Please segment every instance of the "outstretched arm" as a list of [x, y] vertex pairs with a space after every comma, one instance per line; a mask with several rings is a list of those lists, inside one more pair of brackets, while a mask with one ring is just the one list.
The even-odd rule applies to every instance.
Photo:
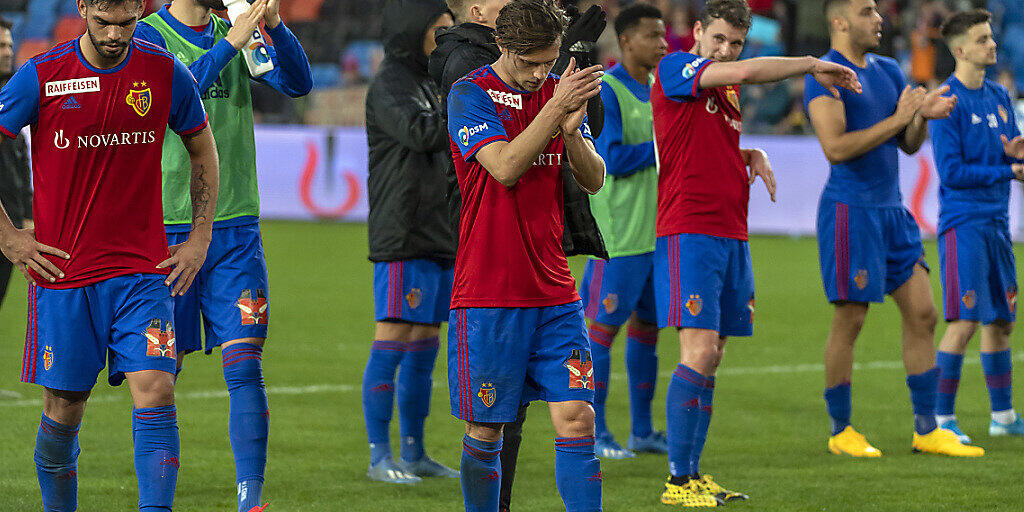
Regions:
[[839, 95], [837, 87], [842, 87], [858, 93], [861, 92], [861, 85], [855, 73], [851, 69], [841, 65], [811, 57], [760, 57], [732, 62], [715, 62], [709, 65], [700, 76], [700, 88], [707, 89], [722, 86], [773, 82], [805, 74], [811, 74], [838, 99]]

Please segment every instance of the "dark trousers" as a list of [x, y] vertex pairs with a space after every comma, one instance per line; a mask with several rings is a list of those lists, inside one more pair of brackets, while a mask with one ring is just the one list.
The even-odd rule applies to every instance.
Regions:
[[12, 276], [13, 265], [7, 258], [0, 254], [0, 309], [2, 307], [9, 283]]

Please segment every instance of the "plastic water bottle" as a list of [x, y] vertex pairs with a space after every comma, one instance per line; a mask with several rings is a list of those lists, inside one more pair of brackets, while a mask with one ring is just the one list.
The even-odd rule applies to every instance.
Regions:
[[[246, 45], [241, 50], [250, 73], [254, 77], [260, 77], [275, 68], [267, 50], [267, 46], [264, 38], [258, 27], [256, 28], [252, 36]], [[246, 13], [250, 9], [250, 4], [248, 0], [224, 0], [229, 18], [233, 25], [239, 16]]]

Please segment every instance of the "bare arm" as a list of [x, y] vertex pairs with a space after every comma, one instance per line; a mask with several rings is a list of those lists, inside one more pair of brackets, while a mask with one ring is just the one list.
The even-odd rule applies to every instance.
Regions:
[[66, 260], [71, 257], [65, 252], [38, 242], [34, 235], [34, 229], [18, 229], [14, 225], [2, 204], [0, 204], [0, 251], [24, 274], [27, 279], [32, 280], [29, 270], [33, 271], [47, 281], [52, 282], [64, 278], [64, 273], [53, 263], [42, 255], [49, 254]]
[[831, 163], [836, 164], [856, 158], [868, 152], [903, 131], [916, 115], [917, 110], [923, 100], [923, 92], [906, 87], [901, 96], [895, 113], [869, 128], [853, 131], [847, 131], [844, 103], [838, 99], [826, 96], [821, 96], [811, 101], [808, 106], [809, 117], [826, 156]]
[[922, 102], [917, 113], [902, 134], [899, 140], [899, 147], [908, 154], [912, 154], [918, 151], [928, 135], [928, 129], [927, 120], [947, 118], [957, 103], [956, 95], [948, 96], [942, 96], [950, 90], [948, 84], [924, 94]]
[[906, 154], [912, 154], [918, 151], [928, 135], [928, 130], [927, 123], [924, 117], [917, 113], [898, 138], [898, 145]]
[[813, 74], [816, 79], [838, 97], [836, 86], [843, 87], [856, 92], [860, 92], [861, 86], [853, 70], [844, 66], [811, 57], [760, 57], [732, 62], [716, 62], [708, 66], [701, 75], [699, 86], [704, 89], [714, 88], [720, 86], [765, 83], [779, 81], [787, 78], [804, 74]]
[[576, 129], [571, 131], [568, 136], [563, 130], [563, 138], [570, 166], [574, 177], [580, 188], [589, 194], [596, 194], [604, 184], [605, 176], [605, 164], [591, 141], [587, 139]]

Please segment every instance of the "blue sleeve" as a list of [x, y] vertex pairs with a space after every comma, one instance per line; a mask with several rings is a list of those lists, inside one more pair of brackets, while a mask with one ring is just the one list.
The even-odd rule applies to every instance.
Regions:
[[1010, 164], [996, 165], [972, 165], [964, 162], [962, 147], [963, 143], [959, 127], [959, 118], [964, 111], [958, 108], [949, 118], [929, 121], [929, 129], [932, 139], [932, 146], [936, 164], [941, 183], [946, 186], [957, 189], [975, 188], [989, 186], [1002, 181], [1008, 181], [1014, 177]]
[[267, 32], [273, 40], [274, 45], [266, 48], [274, 65], [274, 69], [256, 79], [289, 96], [295, 98], [307, 95], [311, 91], [313, 84], [311, 70], [307, 55], [296, 37], [285, 25], [283, 21], [272, 29], [267, 28]]
[[38, 74], [34, 61], [28, 60], [0, 90], [0, 132], [11, 138], [16, 138], [21, 129], [26, 126], [35, 123], [38, 118], [39, 104], [40, 100], [39, 95], [40, 88]]
[[[804, 81], [804, 98], [803, 102], [805, 111], [807, 113], [810, 102], [819, 97], [824, 96], [834, 97], [831, 92], [819, 83], [813, 76], [814, 75], [806, 74]], [[842, 94], [842, 89], [840, 89], [840, 94]]]
[[190, 135], [200, 131], [206, 127], [208, 123], [207, 115], [200, 98], [200, 94], [195, 80], [188, 68], [174, 56], [174, 67], [172, 80], [171, 107], [168, 124], [171, 129], [180, 135]]
[[674, 52], [663, 58], [657, 67], [658, 78], [665, 93], [669, 97], [678, 100], [692, 101], [699, 97], [700, 88], [699, 84], [701, 75], [713, 61], [685, 52]]
[[461, 81], [453, 85], [447, 100], [449, 136], [456, 144], [465, 161], [469, 162], [481, 148], [494, 142], [509, 141], [507, 134], [494, 106], [494, 103], [481, 87], [471, 82]]
[[165, 49], [167, 48], [165, 40], [160, 32], [145, 21], [139, 21], [136, 26], [136, 30], [133, 37], [153, 44]]
[[616, 176], [626, 176], [634, 173], [639, 170], [655, 164], [654, 145], [653, 141], [634, 145], [624, 145], [622, 139], [622, 126], [620, 109], [616, 95], [610, 86], [605, 85], [600, 92], [605, 109], [604, 127], [596, 142], [596, 149], [600, 156], [605, 160], [607, 173]]
[[237, 55], [238, 51], [225, 39], [221, 39], [208, 51], [201, 57], [192, 63], [189, 68], [196, 80], [198, 89], [203, 93], [212, 86], [218, 78], [223, 70], [233, 58]]

